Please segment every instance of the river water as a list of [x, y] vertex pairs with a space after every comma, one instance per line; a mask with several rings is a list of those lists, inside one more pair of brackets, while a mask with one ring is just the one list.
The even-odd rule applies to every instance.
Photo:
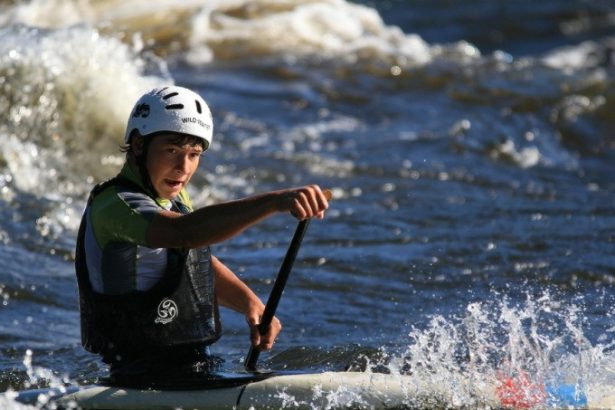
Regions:
[[[106, 374], [105, 366], [81, 348], [73, 262], [76, 231], [90, 186], [116, 174], [124, 158], [119, 150], [130, 106], [144, 90], [169, 82], [196, 89], [211, 106], [215, 123], [214, 140], [193, 180], [190, 192], [198, 207], [282, 187], [318, 182], [336, 195], [326, 218], [311, 224], [277, 314], [285, 327], [275, 349], [260, 359], [272, 368], [400, 372], [446, 384], [458, 404], [472, 406], [476, 399], [462, 389], [460, 378], [496, 383], [499, 375], [531, 374], [541, 380], [566, 380], [593, 394], [615, 388], [614, 356], [615, 194], [615, 3], [604, 0], [487, 0], [405, 0], [350, 2], [343, 0], [183, 1], [52, 0], [0, 1], [0, 392], [60, 383], [87, 384]], [[280, 214], [212, 250], [265, 299], [297, 222]], [[224, 336], [213, 348], [230, 369], [240, 369], [249, 342], [243, 317], [224, 311]]]

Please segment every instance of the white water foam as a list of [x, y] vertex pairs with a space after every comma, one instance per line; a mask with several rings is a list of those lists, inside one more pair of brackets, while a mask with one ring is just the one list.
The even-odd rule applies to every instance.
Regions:
[[[350, 64], [361, 62], [397, 75], [405, 68], [423, 65], [430, 62], [434, 54], [443, 54], [444, 48], [433, 49], [418, 35], [405, 33], [398, 27], [385, 24], [376, 9], [343, 0], [304, 0], [300, 1], [280, 0], [195, 0], [178, 3], [167, 0], [137, 0], [127, 3], [116, 0], [97, 1], [91, 0], [72, 1], [68, 0], [33, 0], [1, 9], [0, 25], [19, 23], [33, 27], [56, 28], [68, 27], [86, 23], [106, 33], [121, 33], [123, 38], [131, 42], [137, 32], [145, 43], [164, 55], [175, 52], [186, 53], [186, 60], [196, 64], [208, 63], [215, 59], [232, 60], [272, 56], [292, 59], [310, 57]], [[476, 54], [476, 49], [466, 44], [452, 49], [465, 55]]]
[[[515, 400], [516, 405], [526, 408], [540, 408], [561, 405], [555, 389], [565, 385], [579, 396], [585, 395], [590, 406], [602, 402], [615, 388], [615, 369], [611, 364], [613, 360], [613, 329], [602, 337], [603, 342], [592, 344], [585, 335], [585, 321], [583, 308], [573, 303], [564, 303], [546, 291], [541, 297], [528, 296], [524, 305], [513, 306], [503, 295], [494, 295], [494, 302], [469, 304], [464, 318], [447, 318], [436, 315], [425, 328], [413, 327], [408, 336], [410, 341], [408, 346], [396, 353], [382, 351], [384, 357], [369, 363], [368, 371], [386, 368], [393, 374], [404, 374], [416, 379], [416, 392], [409, 391], [409, 397], [420, 397], [421, 391], [431, 391], [433, 400], [457, 407], [478, 407], [495, 399], [505, 404], [505, 400]], [[408, 403], [416, 406], [423, 403]], [[509, 397], [512, 390], [514, 397]]]
[[308, 401], [301, 400], [290, 394], [285, 389], [275, 394], [275, 397], [281, 401], [281, 409], [293, 409], [298, 408], [316, 410], [327, 410], [348, 408], [357, 409], [370, 408], [369, 404], [362, 396], [361, 391], [350, 387], [340, 387], [335, 390], [330, 390], [324, 389], [319, 384], [312, 389], [312, 398]]
[[[53, 400], [54, 397], [60, 396], [67, 392], [67, 388], [71, 383], [67, 376], [61, 377], [57, 376], [52, 370], [42, 367], [32, 365], [33, 353], [31, 350], [27, 350], [24, 355], [23, 364], [25, 368], [28, 379], [24, 384], [25, 389], [35, 389], [42, 385], [49, 386], [43, 389], [34, 397], [26, 403], [22, 400], [19, 400], [19, 393], [13, 390], [8, 390], [0, 395], [0, 407], [4, 410], [53, 410], [59, 407]], [[79, 408], [75, 403], [69, 403], [61, 408], [68, 410]]]
[[79, 191], [89, 175], [99, 179], [108, 175], [110, 167], [102, 165], [102, 158], [118, 152], [122, 139], [126, 119], [133, 103], [144, 90], [173, 80], [162, 75], [145, 75], [146, 61], [138, 56], [136, 51], [116, 39], [100, 36], [96, 30], [85, 27], [75, 27], [48, 31], [18, 26], [1, 28], [0, 61], [0, 75], [2, 91], [6, 98], [0, 102], [0, 172], [10, 175], [5, 179], [7, 189], [14, 188], [37, 195], [49, 194], [48, 187], [55, 186], [59, 194]]
[[489, 154], [494, 160], [503, 159], [507, 160], [523, 168], [530, 168], [539, 164], [542, 157], [538, 147], [527, 147], [519, 149], [516, 147], [515, 142], [507, 138], [506, 140], [494, 147]]
[[323, 59], [341, 58], [346, 64], [361, 61], [377, 60], [401, 66], [421, 65], [431, 61], [431, 48], [417, 35], [404, 33], [398, 27], [386, 25], [375, 9], [341, 0], [281, 1], [257, 1], [236, 0], [232, 1], [213, 1], [204, 6], [192, 21], [191, 51], [190, 60], [194, 62], [206, 62], [213, 56], [229, 59], [275, 55], [283, 55], [287, 57], [317, 56]]
[[18, 3], [14, 7], [2, 10], [2, 14], [0, 14], [0, 25], [4, 26], [9, 24], [20, 23], [28, 26], [49, 28], [64, 27], [76, 24], [82, 23], [88, 15], [87, 3], [83, 1], [73, 1], [71, 2], [59, 0], [34, 0], [24, 3]]
[[615, 64], [615, 59], [612, 54], [613, 47], [615, 46], [615, 38], [607, 38], [601, 42], [591, 41], [586, 41], [577, 45], [564, 47], [553, 50], [545, 55], [542, 59], [543, 63], [551, 67], [564, 69], [570, 72], [581, 69], [600, 67], [613, 67]]

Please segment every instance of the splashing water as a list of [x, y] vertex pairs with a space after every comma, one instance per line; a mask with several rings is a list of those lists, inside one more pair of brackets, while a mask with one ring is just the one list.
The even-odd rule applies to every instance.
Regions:
[[[57, 404], [53, 402], [54, 398], [62, 395], [68, 392], [69, 386], [72, 382], [66, 375], [62, 376], [58, 376], [51, 370], [43, 367], [33, 366], [32, 362], [33, 356], [33, 352], [28, 349], [25, 354], [23, 362], [28, 379], [24, 384], [25, 389], [33, 389], [42, 388], [39, 390], [31, 390], [26, 397], [21, 397], [19, 393], [10, 389], [6, 392], [0, 395], [0, 408], [7, 410], [38, 410], [42, 409], [49, 410], [53, 410], [58, 408]], [[69, 410], [79, 408], [75, 403], [67, 403], [62, 406], [63, 409]], [[47, 388], [42, 389], [43, 385]]]
[[[93, 29], [79, 26], [49, 31], [21, 26], [0, 27], [0, 89], [6, 98], [0, 101], [0, 173], [6, 167], [9, 177], [7, 186], [13, 186], [20, 190], [38, 194], [45, 194], [48, 186], [55, 186], [60, 193], [79, 191], [85, 174], [100, 178], [109, 175], [109, 160], [99, 154], [118, 152], [124, 125], [133, 101], [145, 90], [172, 80], [164, 74], [164, 64], [137, 57], [137, 51], [115, 39], [102, 37]], [[77, 162], [75, 158], [89, 155], [97, 153], [91, 161]], [[145, 75], [145, 70], [158, 70], [158, 75]]]
[[[527, 294], [524, 303], [513, 304], [505, 295], [495, 294], [492, 302], [476, 302], [468, 305], [462, 317], [446, 317], [436, 314], [425, 327], [412, 326], [408, 336], [411, 343], [395, 352], [381, 348], [377, 358], [363, 358], [368, 362], [364, 370], [369, 373], [389, 373], [393, 384], [399, 379], [407, 391], [407, 405], [411, 407], [489, 408], [494, 405], [522, 409], [560, 407], [582, 407], [592, 402], [592, 409], [615, 389], [615, 368], [608, 365], [613, 359], [611, 352], [614, 342], [592, 344], [585, 334], [586, 319], [584, 306], [579, 303], [563, 302], [548, 291], [537, 297]], [[357, 408], [366, 408], [365, 391], [351, 386], [329, 390], [318, 385], [312, 388], [311, 400], [299, 399], [282, 388], [276, 395], [284, 408], [321, 408], [345, 408], [350, 404]], [[49, 386], [50, 390], [37, 396], [35, 407], [25, 407], [15, 401], [16, 393], [10, 391], [0, 398], [3, 408], [13, 409], [34, 408], [54, 408], [50, 399], [65, 392], [70, 381], [67, 377], [59, 377], [48, 369], [32, 366], [32, 352], [28, 349], [23, 361], [28, 377], [25, 388]], [[602, 340], [613, 340], [605, 334]]]
[[310, 401], [301, 400], [284, 390], [277, 393], [275, 397], [281, 400], [281, 409], [306, 408], [313, 410], [319, 410], [317, 409], [327, 410], [345, 408], [369, 408], [369, 403], [363, 399], [361, 391], [345, 387], [340, 387], [335, 390], [324, 389], [319, 384], [312, 389], [312, 397]]
[[[455, 407], [480, 407], [495, 400], [505, 406], [524, 408], [567, 406], [582, 406], [587, 403], [600, 403], [614, 387], [615, 369], [608, 365], [612, 360], [613, 343], [592, 345], [584, 333], [585, 319], [583, 306], [558, 301], [549, 291], [536, 299], [528, 295], [524, 304], [514, 305], [501, 295], [495, 295], [494, 302], [478, 302], [468, 305], [464, 317], [446, 318], [436, 314], [423, 329], [413, 326], [409, 334], [410, 344], [396, 354], [382, 349], [377, 358], [367, 359], [366, 370], [409, 376], [416, 380], [415, 391], [409, 391], [409, 397], [419, 397], [427, 391], [432, 393], [431, 400]], [[412, 405], [425, 405], [414, 401]], [[603, 336], [607, 341], [613, 338]]]

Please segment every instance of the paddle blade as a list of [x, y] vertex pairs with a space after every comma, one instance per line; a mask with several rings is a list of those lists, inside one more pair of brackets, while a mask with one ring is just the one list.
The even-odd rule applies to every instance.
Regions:
[[249, 371], [253, 371], [252, 372], [256, 371], [256, 365], [260, 353], [259, 350], [251, 346], [245, 360], [244, 364], [244, 368]]

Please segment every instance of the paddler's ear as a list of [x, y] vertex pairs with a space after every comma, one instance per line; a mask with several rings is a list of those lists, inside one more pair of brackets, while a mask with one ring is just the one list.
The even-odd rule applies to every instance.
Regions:
[[144, 137], [137, 132], [134, 132], [131, 136], [130, 141], [131, 151], [135, 157], [139, 157], [143, 154], [144, 150]]

